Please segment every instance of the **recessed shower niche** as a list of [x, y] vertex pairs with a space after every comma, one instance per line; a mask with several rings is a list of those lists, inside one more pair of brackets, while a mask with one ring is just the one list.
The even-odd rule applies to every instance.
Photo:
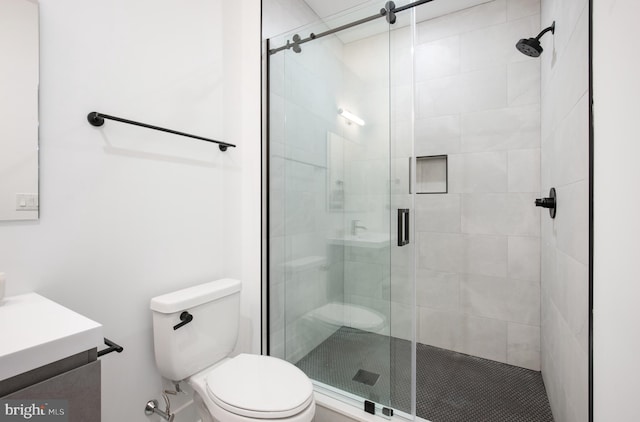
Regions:
[[447, 155], [439, 155], [435, 156], [428, 156], [416, 157], [416, 194], [440, 194], [448, 192], [448, 183], [447, 164], [448, 162]]

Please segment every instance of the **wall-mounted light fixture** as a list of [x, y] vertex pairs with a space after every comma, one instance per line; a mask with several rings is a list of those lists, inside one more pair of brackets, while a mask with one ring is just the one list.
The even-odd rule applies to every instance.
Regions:
[[364, 126], [365, 124], [364, 120], [352, 113], [347, 110], [341, 108], [339, 109], [338, 110], [338, 114], [345, 118], [348, 122], [352, 122], [355, 123], [360, 126]]

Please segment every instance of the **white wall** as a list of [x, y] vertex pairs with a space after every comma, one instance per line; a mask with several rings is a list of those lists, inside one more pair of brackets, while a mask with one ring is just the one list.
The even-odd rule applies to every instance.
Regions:
[[[224, 39], [228, 46], [225, 52], [225, 104], [228, 109], [229, 117], [227, 121], [234, 135], [246, 145], [242, 149], [241, 200], [240, 204], [241, 216], [240, 232], [242, 241], [241, 248], [242, 259], [240, 275], [243, 281], [243, 297], [241, 314], [243, 321], [237, 347], [237, 351], [250, 351], [255, 354], [261, 352], [261, 305], [262, 301], [261, 270], [261, 126], [260, 122], [261, 108], [260, 95], [261, 89], [260, 38], [260, 0], [243, 0], [238, 2], [225, 2], [223, 8], [223, 16], [238, 16], [242, 19], [230, 19], [226, 26]], [[237, 249], [228, 252], [238, 253]], [[231, 212], [238, 211], [232, 207]]]
[[633, 54], [640, 31], [637, 20], [640, 15], [640, 3], [635, 0], [594, 1], [593, 57], [595, 134], [594, 175], [594, 374], [595, 389], [594, 412], [596, 422], [637, 420], [638, 395], [640, 391], [640, 379], [637, 375], [640, 371], [640, 333], [638, 329], [640, 288], [638, 266], [640, 230], [640, 202], [638, 198], [638, 184], [640, 180], [638, 124], [640, 88], [640, 61], [637, 54]]
[[[154, 363], [149, 300], [153, 296], [222, 277], [235, 277], [243, 279], [242, 334], [237, 350], [259, 352], [260, 311], [259, 249], [260, 241], [260, 129], [259, 118], [260, 2], [253, 0], [225, 4], [216, 0], [112, 0], [41, 0], [41, 220], [30, 223], [0, 223], [0, 269], [8, 274], [8, 295], [36, 291], [105, 325], [103, 334], [125, 347], [124, 352], [103, 357], [103, 422], [148, 420], [142, 411], [147, 400], [160, 397], [160, 378]], [[93, 110], [236, 143], [239, 147], [222, 154], [215, 145], [108, 121], [101, 129], [88, 125], [85, 114]]]

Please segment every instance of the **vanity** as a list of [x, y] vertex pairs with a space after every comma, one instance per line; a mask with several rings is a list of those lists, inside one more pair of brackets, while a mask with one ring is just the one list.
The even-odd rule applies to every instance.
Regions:
[[101, 372], [97, 346], [103, 343], [102, 325], [36, 293], [5, 297], [0, 306], [0, 335], [3, 339], [0, 343], [0, 401], [9, 400], [20, 400], [27, 405], [29, 400], [39, 402], [46, 399], [64, 406], [68, 422], [100, 421], [101, 407]]

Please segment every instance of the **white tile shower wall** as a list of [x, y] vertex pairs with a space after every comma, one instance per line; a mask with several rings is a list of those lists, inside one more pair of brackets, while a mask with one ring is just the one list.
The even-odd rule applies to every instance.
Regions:
[[589, 120], [588, 89], [589, 49], [588, 30], [589, 8], [587, 0], [542, 0], [542, 23], [545, 27], [555, 20], [557, 29], [554, 37], [545, 36], [542, 41], [544, 51], [541, 57], [542, 69], [542, 112], [541, 193], [545, 195], [552, 186], [558, 191], [558, 213], [555, 220], [551, 220], [546, 212], [542, 214], [542, 284], [541, 295], [542, 309], [541, 344], [542, 372], [554, 417], [557, 422], [575, 422], [588, 420], [588, 241], [589, 232], [588, 213], [588, 182]]
[[[156, 295], [228, 276], [243, 280], [241, 323], [242, 331], [237, 351], [260, 353], [260, 310], [259, 243], [260, 153], [259, 46], [260, 2], [252, 0], [229, 3], [213, 0], [182, 2], [155, 0], [101, 2], [92, 0], [41, 0], [40, 4], [41, 54], [40, 115], [41, 220], [30, 224], [0, 223], [0, 268], [9, 275], [8, 295], [36, 291], [103, 324], [105, 336], [123, 345], [124, 352], [102, 358], [102, 422], [149, 420], [140, 409], [151, 398], [160, 399], [161, 380], [154, 361], [149, 299]], [[85, 116], [91, 109], [232, 142], [239, 146], [222, 154], [215, 145], [112, 122], [99, 129], [88, 125]], [[196, 416], [185, 409], [174, 420], [193, 422]]]
[[495, 0], [478, 6], [431, 20], [418, 23], [415, 54], [416, 92], [415, 152], [417, 156], [449, 154], [449, 194], [416, 195], [417, 260], [418, 270], [416, 277], [419, 314], [419, 342], [537, 370], [540, 365], [540, 211], [532, 205], [540, 190], [540, 61], [519, 54], [514, 46], [518, 39], [538, 33], [540, 25], [540, 0]]

